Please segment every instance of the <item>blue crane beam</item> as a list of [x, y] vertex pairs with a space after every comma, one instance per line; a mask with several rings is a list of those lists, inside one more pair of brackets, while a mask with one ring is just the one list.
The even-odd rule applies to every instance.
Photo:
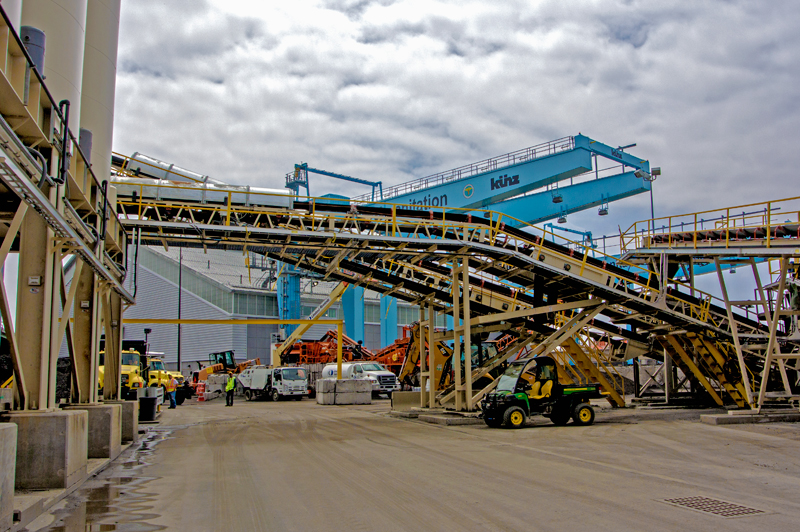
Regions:
[[[649, 191], [651, 187], [651, 182], [635, 176], [633, 171], [558, 188], [558, 191], [562, 198], [562, 203], [554, 203], [552, 191], [546, 191], [503, 201], [492, 205], [493, 210], [523, 221], [519, 222], [509, 219], [504, 220], [506, 225], [517, 226], [531, 225], [606, 204]], [[472, 211], [472, 215], [479, 216], [483, 213]]]
[[[649, 162], [625, 152], [622, 148], [614, 148], [582, 135], [578, 135], [509, 154], [390, 188], [384, 191], [384, 201], [408, 205], [419, 205], [421, 209], [430, 207], [469, 208], [486, 208], [508, 199], [591, 171], [593, 167], [592, 160], [593, 156], [601, 156], [636, 170], [642, 170], [649, 173]], [[352, 199], [370, 201], [366, 196]]]

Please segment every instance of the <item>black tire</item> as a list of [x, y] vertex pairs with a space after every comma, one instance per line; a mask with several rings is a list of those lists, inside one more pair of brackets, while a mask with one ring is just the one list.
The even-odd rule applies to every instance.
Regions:
[[279, 401], [280, 397], [279, 393], [276, 389], [272, 389], [269, 393], [269, 398], [274, 402], [275, 402]]
[[595, 413], [593, 408], [588, 403], [580, 403], [574, 407], [572, 417], [573, 420], [576, 425], [587, 426], [593, 424], [595, 417]]
[[502, 424], [502, 420], [494, 418], [488, 419], [490, 418], [484, 418], [484, 420], [487, 426], [491, 428], [500, 428]]
[[554, 408], [550, 416], [550, 420], [557, 426], [565, 426], [569, 421], [571, 416], [571, 412], [567, 406], [563, 406], [558, 408]]
[[508, 428], [520, 428], [524, 426], [526, 421], [526, 416], [523, 409], [517, 406], [511, 406], [503, 413], [503, 427]]
[[254, 399], [253, 392], [250, 390], [248, 389], [244, 391], [244, 396], [246, 401], [251, 401]]

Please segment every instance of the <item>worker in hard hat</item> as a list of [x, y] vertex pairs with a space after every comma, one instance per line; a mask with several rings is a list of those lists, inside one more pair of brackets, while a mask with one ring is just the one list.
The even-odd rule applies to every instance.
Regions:
[[233, 373], [229, 373], [227, 382], [225, 387], [226, 395], [226, 406], [233, 406], [233, 402], [235, 386], [235, 379]]
[[174, 376], [170, 376], [170, 378], [166, 384], [166, 391], [169, 398], [170, 404], [169, 409], [176, 409], [176, 396], [178, 384], [177, 380]]

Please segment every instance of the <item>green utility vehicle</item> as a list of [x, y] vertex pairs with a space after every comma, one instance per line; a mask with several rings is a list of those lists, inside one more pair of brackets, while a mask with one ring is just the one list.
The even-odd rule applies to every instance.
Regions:
[[525, 423], [530, 415], [539, 414], [550, 418], [555, 425], [566, 425], [571, 417], [576, 425], [591, 425], [595, 417], [594, 409], [588, 404], [590, 399], [603, 397], [598, 384], [578, 385], [561, 385], [558, 380], [558, 368], [554, 359], [546, 355], [534, 358], [518, 360], [510, 364], [493, 391], [486, 395], [481, 404], [484, 422], [490, 427], [521, 428]]

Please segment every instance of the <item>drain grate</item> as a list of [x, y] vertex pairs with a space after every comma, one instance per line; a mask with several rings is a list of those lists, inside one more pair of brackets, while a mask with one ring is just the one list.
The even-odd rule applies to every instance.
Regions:
[[728, 518], [747, 516], [766, 513], [764, 511], [706, 497], [695, 496], [679, 498], [664, 499], [664, 502], [683, 507]]

